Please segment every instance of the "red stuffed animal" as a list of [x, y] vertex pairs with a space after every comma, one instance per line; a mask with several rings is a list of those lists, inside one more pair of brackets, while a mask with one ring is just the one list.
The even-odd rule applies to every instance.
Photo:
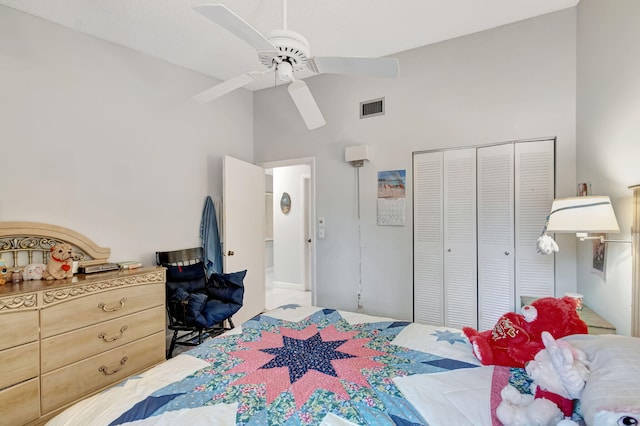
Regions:
[[545, 347], [540, 336], [544, 330], [548, 332], [556, 339], [573, 334], [588, 334], [588, 328], [585, 322], [581, 320], [576, 310], [576, 301], [569, 297], [558, 298], [548, 297], [536, 300], [530, 305], [524, 306], [521, 314], [509, 312], [500, 317], [493, 329], [480, 332], [470, 327], [463, 327], [463, 331], [473, 346], [473, 352], [483, 365], [497, 365], [523, 368], [527, 362], [533, 360], [536, 354]]

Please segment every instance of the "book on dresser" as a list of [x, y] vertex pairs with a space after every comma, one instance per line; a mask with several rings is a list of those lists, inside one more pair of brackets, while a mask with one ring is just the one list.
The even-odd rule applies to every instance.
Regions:
[[116, 262], [116, 263], [120, 269], [134, 269], [139, 268], [143, 266], [142, 262], [138, 261], [122, 261], [120, 262]]

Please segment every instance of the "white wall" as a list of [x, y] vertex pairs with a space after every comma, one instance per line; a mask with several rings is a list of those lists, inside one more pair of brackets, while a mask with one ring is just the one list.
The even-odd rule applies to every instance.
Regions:
[[222, 194], [221, 180], [222, 156], [226, 154], [248, 161], [253, 159], [252, 94], [243, 90], [235, 92], [216, 103], [203, 106], [190, 101], [189, 96], [215, 84], [214, 80], [0, 5], [0, 139], [1, 143], [0, 220], [45, 222], [67, 227], [86, 235], [100, 245], [112, 248], [112, 260], [139, 259], [151, 265], [155, 250], [171, 250], [199, 245], [199, 225], [205, 196]]
[[[626, 187], [640, 183], [640, 59], [637, 49], [640, 44], [640, 2], [633, 0], [622, 0], [604, 2], [596, 0], [583, 0], [578, 4], [577, 131], [578, 144], [577, 157], [577, 182], [591, 182], [594, 195], [610, 195], [621, 230], [621, 234], [610, 234], [610, 238], [629, 239], [632, 222], [632, 192]], [[577, 263], [578, 291], [585, 295], [585, 303], [616, 326], [619, 334], [631, 334], [631, 244], [607, 244], [606, 281], [591, 273], [591, 244], [580, 243]]]
[[[363, 306], [366, 313], [412, 319], [413, 282], [411, 196], [407, 198], [407, 225], [403, 227], [380, 227], [376, 225], [376, 175], [379, 170], [407, 169], [408, 195], [412, 192], [411, 179], [412, 151], [482, 144], [544, 136], [558, 136], [556, 195], [567, 196], [575, 192], [575, 141], [576, 9], [570, 9], [506, 26], [413, 50], [400, 54], [400, 80], [392, 81], [330, 75], [322, 75], [306, 80], [329, 124], [319, 129], [308, 132], [284, 87], [257, 92], [254, 99], [255, 117], [255, 158], [257, 162], [312, 156], [316, 157], [316, 216], [326, 216], [326, 239], [317, 241], [317, 304], [325, 306], [356, 310], [360, 264], [356, 205], [355, 169], [344, 161], [344, 147], [352, 145], [369, 144], [373, 158], [361, 170]], [[558, 294], [575, 289], [575, 243], [562, 251], [557, 258]], [[386, 116], [359, 120], [359, 102], [386, 96]]]
[[[273, 188], [274, 199], [273, 208], [274, 236], [273, 251], [274, 265], [273, 284], [276, 286], [300, 290], [304, 290], [305, 232], [305, 215], [304, 205], [303, 178], [310, 178], [310, 167], [306, 165], [290, 166], [273, 168]], [[287, 192], [291, 198], [291, 209], [286, 215], [280, 210], [280, 202], [283, 192]]]

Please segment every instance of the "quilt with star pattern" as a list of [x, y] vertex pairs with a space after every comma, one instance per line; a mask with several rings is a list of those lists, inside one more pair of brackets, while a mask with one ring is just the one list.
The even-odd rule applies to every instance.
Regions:
[[[50, 425], [132, 425], [159, 424], [176, 425], [391, 425], [492, 424], [491, 404], [492, 382], [496, 380], [496, 371], [491, 367], [480, 366], [462, 332], [452, 328], [430, 326], [332, 309], [292, 306], [282, 307], [258, 316], [225, 334], [208, 340], [199, 346], [74, 406], [51, 421]], [[514, 376], [507, 371], [500, 388]]]

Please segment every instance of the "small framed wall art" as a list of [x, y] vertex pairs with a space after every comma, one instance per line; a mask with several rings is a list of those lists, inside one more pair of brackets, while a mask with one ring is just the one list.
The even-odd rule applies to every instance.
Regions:
[[280, 206], [281, 210], [285, 215], [289, 213], [291, 208], [291, 199], [290, 195], [286, 192], [283, 192], [280, 202]]

